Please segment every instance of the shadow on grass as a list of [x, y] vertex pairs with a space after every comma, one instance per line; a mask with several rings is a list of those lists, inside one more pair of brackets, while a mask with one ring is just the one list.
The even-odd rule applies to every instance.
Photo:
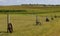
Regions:
[[7, 33], [7, 31], [0, 31], [0, 33]]
[[0, 36], [9, 36], [9, 32], [8, 34], [7, 31], [0, 31]]

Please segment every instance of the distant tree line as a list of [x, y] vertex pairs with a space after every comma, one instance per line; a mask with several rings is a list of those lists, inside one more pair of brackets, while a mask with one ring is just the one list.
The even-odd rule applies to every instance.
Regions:
[[28, 12], [25, 10], [0, 10], [0, 12]]
[[49, 5], [43, 4], [21, 4], [21, 6], [35, 6], [33, 5], [38, 6], [60, 6], [60, 5], [55, 5], [47, 4]]

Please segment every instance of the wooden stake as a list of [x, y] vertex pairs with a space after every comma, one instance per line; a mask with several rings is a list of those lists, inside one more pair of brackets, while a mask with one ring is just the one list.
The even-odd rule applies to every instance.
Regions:
[[10, 23], [10, 16], [11, 15], [7, 14], [7, 24]]
[[40, 24], [41, 26], [41, 24], [38, 19], [38, 16], [36, 16], [36, 25]]

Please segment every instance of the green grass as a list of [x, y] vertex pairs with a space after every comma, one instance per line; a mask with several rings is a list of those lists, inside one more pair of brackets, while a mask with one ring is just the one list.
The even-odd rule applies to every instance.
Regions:
[[[23, 6], [17, 6], [13, 7], [15, 6], [8, 7], [7, 5], [7, 7], [3, 6], [5, 7], [0, 7], [1, 10], [6, 10], [4, 9], [9, 10], [14, 10], [12, 9], [17, 10], [26, 10], [26, 12], [11, 12], [10, 14], [10, 18], [12, 19], [10, 19], [13, 26], [14, 32], [12, 33], [6, 33], [7, 29], [7, 17], [6, 12], [4, 12], [0, 13], [0, 36], [60, 36], [60, 27], [59, 29], [60, 25], [60, 18], [54, 18], [54, 20], [51, 20], [50, 18], [55, 16], [55, 15], [59, 16], [60, 14], [60, 7], [37, 7]], [[36, 26], [35, 23], [36, 25], [35, 21], [36, 23], [36, 15], [38, 15], [39, 21], [43, 24], [40, 26], [41, 25]], [[50, 22], [46, 22], [45, 19], [47, 15], [50, 20]], [[15, 9], [15, 7], [16, 7], [16, 8]], [[2, 13], [3, 13], [3, 14], [2, 15]], [[23, 13], [24, 13], [24, 14], [23, 15]]]
[[[60, 18], [54, 18], [54, 20], [52, 20], [50, 19], [52, 14], [53, 17], [54, 15], [55, 14], [58, 16], [60, 15], [59, 13], [50, 13], [48, 14], [36, 14], [36, 15], [34, 14], [10, 14], [11, 18], [12, 19], [10, 19], [13, 26], [14, 32], [10, 34], [11, 33], [3, 33], [6, 32], [7, 28], [7, 21], [6, 16], [7, 18], [6, 14], [0, 14], [0, 33], [1, 31], [0, 36], [60, 36], [60, 27], [59, 29], [60, 25]], [[36, 16], [37, 15], [38, 15], [39, 19], [39, 21], [43, 24], [40, 26], [41, 25], [36, 26], [35, 24]], [[48, 16], [49, 17], [50, 21], [51, 22], [46, 22], [45, 20], [45, 16]]]
[[[37, 7], [37, 6], [34, 7], [34, 6], [0, 6], [0, 11], [2, 11], [2, 12], [0, 12], [0, 13], [6, 13], [6, 10], [8, 12], [9, 9], [11, 11], [10, 13], [12, 13], [12, 12], [16, 14], [17, 12], [18, 14], [23, 14], [24, 13], [24, 14], [45, 14], [45, 13], [55, 13], [58, 12], [59, 13], [60, 12], [60, 6], [56, 6], [54, 7], [52, 6], [52, 7], [40, 7], [40, 6]], [[19, 11], [19, 10], [21, 10]], [[18, 10], [18, 11], [17, 11]], [[4, 12], [5, 11], [5, 12]]]

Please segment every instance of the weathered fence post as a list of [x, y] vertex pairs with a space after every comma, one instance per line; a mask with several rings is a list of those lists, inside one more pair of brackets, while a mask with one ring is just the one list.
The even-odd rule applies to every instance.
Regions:
[[12, 33], [13, 31], [13, 27], [11, 22], [10, 21], [10, 17], [8, 12], [7, 17], [7, 32]]
[[41, 22], [39, 22], [38, 17], [37, 15], [36, 18], [36, 25], [40, 25], [39, 24], [41, 25]]
[[46, 18], [46, 22], [49, 22], [49, 20], [47, 16]]
[[52, 18], [51, 16], [51, 20], [54, 20], [53, 16]]
[[54, 17], [57, 18], [56, 14]]

